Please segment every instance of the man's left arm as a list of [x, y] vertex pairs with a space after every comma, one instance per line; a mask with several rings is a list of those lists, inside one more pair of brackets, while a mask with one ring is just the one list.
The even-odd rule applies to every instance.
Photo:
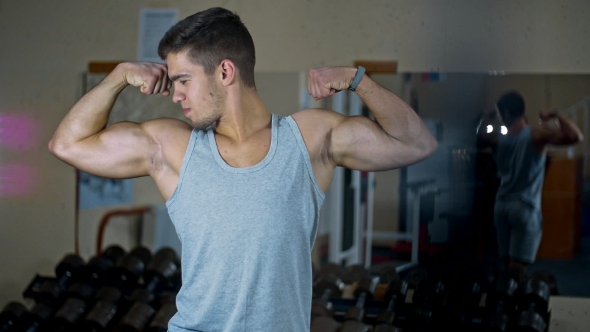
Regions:
[[[424, 123], [414, 110], [401, 99], [368, 77], [364, 74], [355, 91], [371, 111], [375, 120], [362, 116], [338, 116], [332, 121], [333, 125], [329, 132], [328, 145], [329, 155], [335, 165], [342, 166], [352, 169], [368, 171], [378, 171], [398, 168], [419, 162], [433, 153], [438, 145], [436, 141]], [[349, 88], [357, 72], [357, 68], [341, 67], [327, 67], [311, 70], [309, 74], [308, 86], [310, 94], [317, 100]]]

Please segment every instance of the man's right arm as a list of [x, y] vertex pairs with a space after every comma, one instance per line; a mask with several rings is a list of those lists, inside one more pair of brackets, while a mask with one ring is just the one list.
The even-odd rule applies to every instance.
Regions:
[[541, 126], [534, 129], [532, 133], [532, 138], [536, 145], [542, 150], [548, 145], [555, 145], [562, 146], [575, 144], [581, 142], [584, 138], [582, 133], [579, 128], [574, 122], [560, 114], [545, 111], [540, 113], [540, 119], [545, 120], [556, 118], [559, 122], [559, 127], [553, 127]]
[[160, 150], [159, 143], [154, 134], [158, 132], [160, 127], [173, 120], [155, 120], [140, 124], [128, 122], [121, 122], [105, 128], [111, 110], [120, 92], [128, 85], [138, 86], [143, 93], [169, 95], [170, 82], [168, 81], [166, 67], [160, 64], [142, 63], [125, 63], [120, 65], [101, 82], [79, 100], [62, 120], [49, 143], [49, 150], [61, 160], [79, 169], [95, 175], [112, 178], [129, 178], [149, 175], [151, 168], [155, 167], [154, 161]]

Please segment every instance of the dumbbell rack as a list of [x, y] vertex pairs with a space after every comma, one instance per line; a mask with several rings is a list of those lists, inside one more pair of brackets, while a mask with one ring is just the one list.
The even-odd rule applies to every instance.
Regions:
[[[409, 318], [412, 312], [416, 307], [412, 300], [414, 289], [409, 289], [405, 301], [401, 306], [397, 306], [395, 310], [396, 318], [397, 316], [395, 325], [399, 327], [408, 328], [411, 323]], [[364, 308], [365, 312], [363, 323], [372, 326], [377, 322], [375, 320], [377, 315], [386, 309], [388, 305], [387, 301], [380, 299], [373, 299], [365, 302]], [[491, 310], [485, 306], [486, 293], [483, 293], [481, 298], [480, 305], [474, 308], [463, 308], [470, 310], [471, 316], [471, 332], [477, 332], [482, 331], [482, 324], [484, 317]], [[355, 306], [357, 300], [350, 297], [343, 297], [339, 298], [330, 298], [333, 307], [334, 315], [333, 319], [342, 324], [344, 316], [348, 309]], [[445, 316], [451, 308], [446, 302], [437, 310]], [[548, 311], [543, 317], [547, 323], [551, 321], [551, 311]], [[550, 332], [548, 323], [544, 332]], [[511, 328], [505, 331], [508, 332], [514, 331]], [[449, 324], [444, 322], [438, 322], [442, 324]], [[448, 326], [452, 331], [453, 326]], [[379, 285], [384, 288], [387, 285]], [[514, 320], [513, 316], [510, 320]]]
[[[99, 331], [108, 332], [127, 324], [125, 328], [139, 328], [143, 331], [160, 331], [167, 326], [168, 321], [176, 311], [174, 299], [181, 285], [179, 263], [176, 252], [169, 248], [160, 248], [153, 257], [147, 248], [140, 246], [127, 254], [122, 248], [120, 255], [106, 253], [102, 261], [92, 259], [85, 263], [78, 255], [69, 254], [57, 265], [55, 276], [35, 275], [22, 293], [25, 302], [34, 301], [32, 306], [26, 306], [17, 301], [9, 302], [0, 313], [0, 331], [19, 331], [29, 325], [29, 331], [53, 331], [55, 326], [66, 327], [67, 331], [79, 331], [83, 327], [85, 332], [89, 325], [98, 322], [105, 322], [106, 326], [100, 327]], [[112, 316], [103, 315], [105, 308], [112, 304]], [[105, 263], [107, 260], [122, 263], [110, 265]], [[69, 257], [78, 258], [69, 260], [61, 265]], [[137, 276], [137, 280], [133, 280], [132, 274]], [[91, 316], [92, 312], [102, 316]], [[110, 246], [116, 250], [119, 246]], [[143, 253], [150, 256], [139, 256]]]

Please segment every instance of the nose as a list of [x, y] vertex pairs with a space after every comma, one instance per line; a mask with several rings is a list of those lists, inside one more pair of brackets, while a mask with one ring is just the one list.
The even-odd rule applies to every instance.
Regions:
[[172, 97], [173, 102], [178, 103], [183, 102], [181, 101], [185, 100], [185, 95], [178, 89], [174, 89], [173, 98]]

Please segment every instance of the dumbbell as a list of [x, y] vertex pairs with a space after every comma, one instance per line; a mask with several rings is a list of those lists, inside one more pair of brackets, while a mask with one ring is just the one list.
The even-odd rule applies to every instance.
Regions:
[[550, 286], [544, 281], [538, 278], [528, 280], [523, 294], [518, 307], [520, 314], [518, 318], [517, 328], [519, 332], [542, 332], [546, 331], [547, 325], [546, 319], [544, 317], [548, 310], [548, 305], [550, 294]]
[[68, 302], [69, 298], [77, 299], [87, 297], [93, 292], [88, 286], [81, 285], [76, 283], [86, 265], [85, 261], [80, 256], [73, 254], [66, 254], [59, 262], [54, 269], [55, 274], [55, 278], [43, 280], [37, 275], [31, 284], [23, 293], [23, 298], [32, 298], [35, 302], [34, 306], [23, 316], [21, 322], [16, 326], [16, 330], [21, 331], [36, 331], [48, 323], [49, 318], [53, 318], [54, 314], [65, 314], [65, 310], [60, 312], [61, 307], [65, 306], [68, 308], [76, 307], [80, 304], [73, 300]]
[[440, 311], [445, 301], [447, 291], [445, 283], [440, 279], [435, 276], [431, 276], [420, 281], [417, 285], [412, 296], [412, 301], [413, 307], [409, 315], [408, 322], [412, 327], [411, 331], [429, 331], [440, 321]]
[[143, 288], [136, 288], [130, 295], [125, 297], [120, 306], [115, 320], [119, 322], [114, 329], [115, 332], [133, 332], [144, 331], [156, 311], [154, 307], [156, 298], [153, 292]]
[[156, 294], [158, 290], [169, 283], [174, 273], [178, 268], [180, 264], [176, 253], [172, 248], [164, 247], [157, 251], [153, 258], [148, 264], [142, 276], [144, 289]]
[[19, 331], [34, 332], [39, 330], [54, 313], [60, 305], [61, 295], [63, 291], [63, 286], [58, 283], [57, 279], [47, 280], [42, 282], [31, 284], [23, 294], [24, 299], [31, 299], [34, 301], [34, 305], [26, 312], [22, 315], [20, 320], [15, 324], [14, 331]]
[[344, 269], [339, 265], [335, 263], [331, 262], [325, 264], [317, 271], [316, 276], [314, 279], [314, 282], [323, 278], [326, 276], [331, 275], [329, 276], [334, 275], [338, 277], [339, 278], [341, 278], [344, 271]]
[[363, 264], [355, 264], [345, 267], [342, 273], [341, 278], [344, 283], [348, 285], [358, 282], [363, 278], [370, 276], [369, 271], [365, 268]]
[[155, 310], [150, 304], [143, 301], [135, 301], [121, 319], [113, 331], [118, 332], [141, 332], [145, 330], [149, 323], [155, 313]]
[[113, 267], [109, 273], [110, 277], [109, 285], [121, 289], [125, 293], [129, 293], [138, 286], [138, 281], [151, 259], [151, 253], [145, 246], [137, 246], [127, 254], [117, 260], [117, 263]]
[[127, 252], [120, 246], [115, 244], [107, 246], [104, 251], [97, 256], [99, 256], [107, 259], [111, 261], [115, 265], [118, 263], [119, 259], [120, 259], [127, 255]]
[[496, 280], [495, 285], [486, 295], [486, 310], [482, 323], [484, 332], [495, 332], [508, 331], [510, 327], [510, 318], [513, 314], [516, 308], [516, 304], [517, 294], [519, 287], [518, 277], [508, 271], [506, 271]]
[[355, 307], [350, 307], [346, 312], [344, 316], [341, 332], [366, 332], [370, 331], [370, 326], [362, 322], [364, 321], [365, 315], [365, 311], [364, 307], [367, 301], [372, 300], [376, 283], [370, 276], [364, 276], [358, 281], [357, 286], [354, 292], [354, 295], [357, 300]]
[[24, 305], [20, 303], [15, 301], [11, 301], [5, 305], [3, 309], [0, 313], [0, 332], [11, 331], [14, 327], [20, 320], [24, 316], [27, 311], [27, 309]]
[[27, 288], [23, 293], [23, 298], [31, 298], [37, 303], [51, 303], [52, 305], [56, 305], [62, 293], [73, 281], [78, 276], [79, 272], [86, 264], [80, 256], [72, 254], [67, 254], [62, 258], [54, 268], [55, 276], [54, 278], [43, 278], [37, 274]]
[[114, 322], [114, 319], [118, 309], [118, 303], [122, 297], [121, 291], [116, 288], [108, 286], [105, 286], [96, 293], [94, 304], [85, 317], [79, 325], [79, 332], [105, 332], [111, 330]]
[[341, 324], [332, 318], [327, 316], [318, 316], [311, 321], [310, 332], [339, 332], [340, 330]]
[[547, 283], [550, 289], [550, 295], [553, 296], [559, 295], [559, 292], [557, 282], [555, 277], [550, 271], [546, 270], [541, 270], [532, 274], [529, 279], [538, 279], [543, 281]]
[[160, 306], [150, 323], [148, 327], [147, 332], [168, 332], [168, 322], [174, 315], [177, 311], [176, 302], [176, 293], [172, 292], [163, 292], [160, 296]]
[[329, 300], [332, 297], [337, 298], [341, 297], [344, 284], [336, 275], [326, 275], [318, 280], [314, 286], [313, 292], [321, 297], [312, 300], [311, 311], [311, 320], [319, 316], [333, 317], [334, 314], [332, 304]]
[[57, 311], [53, 317], [46, 323], [50, 331], [73, 331], [76, 324], [85, 312], [93, 305], [95, 300], [93, 296], [98, 286], [104, 283], [110, 267], [112, 267], [112, 261], [105, 256], [93, 256], [85, 266], [81, 267], [75, 282], [69, 287], [65, 293], [65, 301]]
[[446, 325], [456, 331], [473, 331], [479, 310], [481, 299], [483, 294], [484, 284], [483, 277], [472, 272], [464, 271], [456, 271], [459, 273], [452, 274], [448, 281], [449, 289], [446, 299], [446, 308], [447, 312], [444, 316], [446, 317]]
[[402, 331], [399, 327], [394, 326], [394, 323], [397, 323], [397, 309], [405, 303], [408, 289], [407, 281], [397, 278], [392, 279], [388, 284], [385, 294], [385, 299], [388, 304], [388, 306], [386, 310], [379, 313], [376, 318], [373, 332], [389, 332]]
[[426, 268], [422, 268], [418, 267], [420, 268], [415, 268], [406, 273], [405, 280], [407, 281], [409, 289], [416, 289], [421, 280], [427, 279], [428, 275]]

